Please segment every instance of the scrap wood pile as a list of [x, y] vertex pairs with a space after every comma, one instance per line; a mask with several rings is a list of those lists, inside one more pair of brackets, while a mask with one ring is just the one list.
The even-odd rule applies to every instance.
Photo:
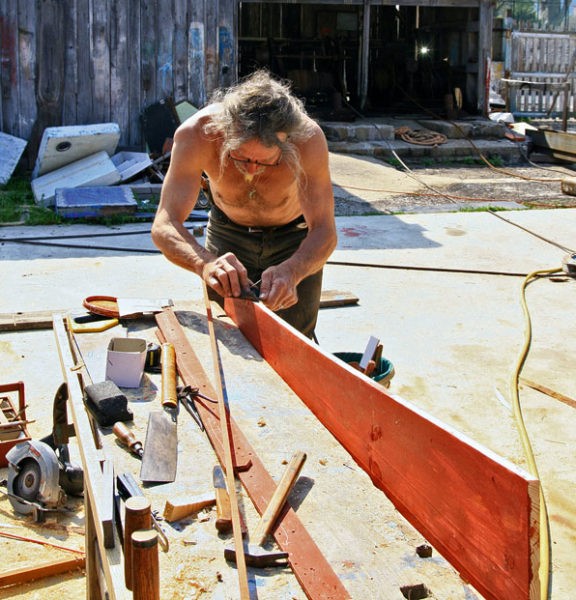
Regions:
[[[118, 151], [121, 132], [117, 123], [106, 123], [72, 126], [48, 127], [43, 132], [31, 177], [31, 186], [35, 202], [42, 207], [52, 208], [63, 218], [84, 218], [108, 216], [115, 214], [136, 214], [145, 217], [154, 213], [160, 191], [170, 160], [173, 135], [180, 123], [196, 112], [196, 108], [185, 101], [176, 105], [169, 98], [148, 106], [139, 117], [147, 152]], [[28, 142], [0, 132], [0, 148], [8, 158], [0, 170], [0, 184], [7, 183], [17, 165]], [[201, 192], [197, 206], [200, 210], [208, 207], [207, 198]]]

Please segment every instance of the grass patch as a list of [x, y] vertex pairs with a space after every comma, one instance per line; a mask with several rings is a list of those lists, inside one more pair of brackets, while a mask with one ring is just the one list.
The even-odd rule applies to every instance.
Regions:
[[23, 177], [13, 177], [7, 184], [0, 189], [0, 223], [5, 224], [12, 224], [41, 225], [52, 224], [62, 222], [52, 210], [38, 206], [35, 202], [29, 180]]
[[461, 207], [457, 212], [506, 212], [512, 209], [500, 206], [488, 206], [476, 207], [472, 206], [470, 207]]
[[32, 226], [62, 224], [92, 224], [110, 226], [151, 220], [156, 211], [159, 200], [159, 194], [150, 194], [140, 197], [136, 196], [137, 208], [136, 213], [126, 214], [115, 214], [93, 218], [73, 219], [63, 217], [57, 214], [53, 208], [43, 207], [36, 204], [30, 183], [29, 178], [23, 177], [12, 177], [5, 186], [0, 186], [0, 224], [9, 225], [27, 225]]

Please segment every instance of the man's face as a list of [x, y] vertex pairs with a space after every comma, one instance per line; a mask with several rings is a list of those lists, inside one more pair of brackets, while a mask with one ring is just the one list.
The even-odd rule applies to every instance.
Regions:
[[[267, 146], [257, 139], [253, 139], [243, 144], [235, 150], [229, 153], [229, 158], [235, 165], [238, 170], [251, 178], [262, 173], [270, 168], [277, 167], [280, 163], [282, 156], [282, 152], [279, 146]], [[285, 134], [278, 134], [279, 141], [285, 141], [286, 137]]]

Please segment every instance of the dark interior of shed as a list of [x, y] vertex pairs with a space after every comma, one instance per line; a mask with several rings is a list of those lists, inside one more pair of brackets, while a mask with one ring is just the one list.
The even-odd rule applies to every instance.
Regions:
[[474, 113], [476, 101], [477, 51], [477, 32], [478, 10], [460, 7], [370, 6], [367, 60], [363, 34], [365, 17], [363, 5], [252, 3], [240, 4], [239, 25], [239, 75], [243, 76], [260, 67], [266, 67], [279, 76], [292, 81], [295, 92], [303, 98], [310, 113], [321, 118], [346, 119], [352, 120], [358, 115], [431, 113], [440, 117], [452, 117], [463, 112]]

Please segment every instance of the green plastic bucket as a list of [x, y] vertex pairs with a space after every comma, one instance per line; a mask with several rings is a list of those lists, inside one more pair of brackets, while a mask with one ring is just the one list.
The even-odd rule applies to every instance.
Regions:
[[[385, 387], [390, 387], [390, 382], [395, 373], [393, 365], [391, 361], [383, 357], [381, 357], [375, 369], [370, 377], [377, 382], [381, 384]], [[363, 354], [355, 352], [335, 352], [333, 355], [347, 363], [355, 362], [359, 363], [362, 358]]]

